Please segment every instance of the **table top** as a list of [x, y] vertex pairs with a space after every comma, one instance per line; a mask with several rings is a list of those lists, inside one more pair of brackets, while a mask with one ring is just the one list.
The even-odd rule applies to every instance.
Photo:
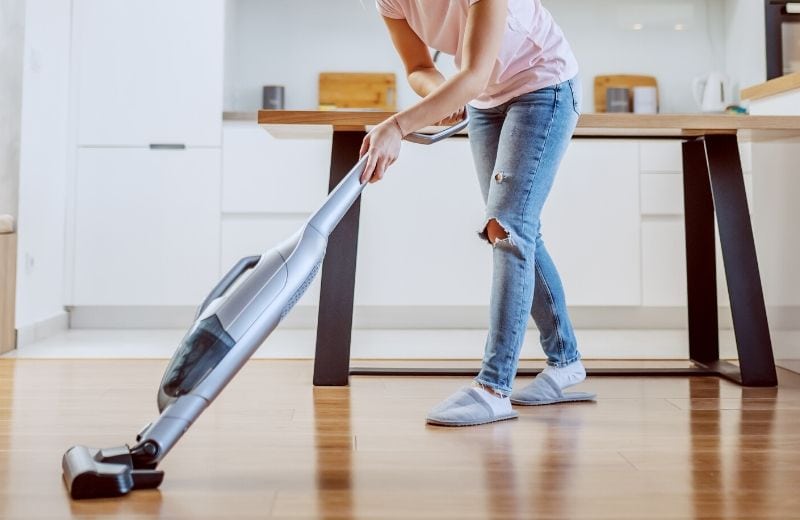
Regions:
[[[800, 116], [755, 116], [712, 114], [662, 114], [652, 115], [630, 114], [589, 113], [581, 116], [575, 133], [576, 137], [625, 137], [634, 138], [645, 137], [678, 138], [712, 134], [738, 134], [741, 139], [758, 141], [791, 138], [800, 138]], [[366, 111], [262, 110], [258, 112], [258, 123], [265, 126], [270, 133], [280, 134], [280, 127], [287, 125], [322, 126], [332, 127], [337, 130], [361, 130], [379, 123], [391, 116], [393, 112]]]

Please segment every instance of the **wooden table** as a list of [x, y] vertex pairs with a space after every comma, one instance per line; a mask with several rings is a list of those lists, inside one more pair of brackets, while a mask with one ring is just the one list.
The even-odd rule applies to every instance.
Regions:
[[[773, 353], [738, 147], [738, 139], [757, 141], [800, 137], [800, 117], [705, 115], [675, 115], [585, 114], [580, 118], [575, 138], [652, 138], [682, 139], [688, 298], [689, 356], [694, 368], [606, 369], [589, 370], [590, 375], [708, 375], [725, 377], [746, 386], [773, 386], [777, 384]], [[323, 265], [313, 383], [320, 386], [347, 386], [349, 374], [418, 375], [451, 375], [474, 374], [474, 369], [412, 369], [350, 368], [350, 349], [360, 204], [358, 199], [331, 236]], [[356, 161], [366, 127], [380, 123], [393, 114], [386, 112], [332, 111], [262, 111], [258, 112], [258, 122], [278, 137], [291, 125], [333, 126], [329, 190], [334, 188]], [[739, 365], [720, 360], [717, 307], [715, 242], [715, 215], [719, 232], [739, 360]], [[536, 370], [519, 370], [520, 374], [534, 374]]]

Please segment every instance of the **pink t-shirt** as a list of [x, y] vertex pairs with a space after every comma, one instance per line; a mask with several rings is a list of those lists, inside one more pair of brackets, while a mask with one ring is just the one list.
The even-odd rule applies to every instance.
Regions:
[[[562, 31], [549, 12], [542, 5], [540, 0], [508, 0], [508, 11], [507, 22], [502, 44], [487, 89], [469, 103], [476, 108], [490, 108], [501, 104], [519, 95], [557, 84], [572, 78], [578, 73], [577, 61]], [[481, 0], [375, 0], [380, 15], [390, 18], [404, 19], [425, 44], [444, 53], [455, 56], [456, 65], [460, 67], [463, 40], [469, 6]]]

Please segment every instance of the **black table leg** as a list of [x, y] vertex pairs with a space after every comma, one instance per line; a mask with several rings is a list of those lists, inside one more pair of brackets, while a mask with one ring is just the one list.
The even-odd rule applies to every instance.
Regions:
[[736, 135], [709, 135], [704, 137], [710, 183], [716, 212], [735, 335], [739, 357], [740, 375], [737, 379], [745, 386], [776, 386], [777, 378], [767, 317], [751, 222], [749, 213]]
[[[357, 249], [360, 202], [358, 198], [330, 236], [326, 254], [322, 267], [313, 384], [319, 386], [344, 386], [348, 384]], [[335, 130], [333, 136], [329, 191], [333, 189], [351, 169], [358, 159], [358, 155], [365, 131], [341, 131]]]
[[683, 142], [683, 151], [686, 265], [687, 270], [689, 354], [691, 360], [704, 364], [719, 362], [718, 317], [715, 247], [714, 207], [708, 172], [705, 146], [702, 139]]

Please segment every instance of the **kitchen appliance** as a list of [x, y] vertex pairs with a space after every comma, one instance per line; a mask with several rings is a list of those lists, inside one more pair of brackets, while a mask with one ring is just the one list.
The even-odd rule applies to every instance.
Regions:
[[656, 114], [658, 111], [658, 93], [656, 87], [643, 86], [639, 86], [633, 88], [633, 112], [639, 114]]
[[627, 88], [613, 87], [606, 90], [606, 112], [611, 113], [627, 113], [631, 111], [631, 90]]
[[[329, 236], [366, 186], [359, 181], [369, 157], [365, 154], [335, 188], [319, 208], [297, 232], [264, 254], [243, 258], [218, 282], [199, 307], [194, 322], [170, 361], [158, 391], [157, 401], [160, 416], [139, 433], [136, 445], [97, 449], [80, 445], [71, 447], [62, 457], [63, 478], [72, 499], [122, 496], [134, 489], [158, 488], [165, 474], [156, 467], [194, 422], [219, 394], [301, 298], [319, 270], [326, 251]], [[434, 135], [411, 133], [404, 139], [421, 144], [434, 144], [464, 129], [469, 122], [465, 120]]]
[[263, 86], [262, 97], [262, 109], [283, 110], [285, 107], [285, 90], [284, 86], [278, 85], [268, 85]]
[[692, 88], [696, 102], [702, 112], [713, 113], [720, 113], [724, 112], [729, 104], [731, 104], [731, 94], [730, 81], [724, 74], [713, 72], [705, 76], [694, 79]]
[[785, 0], [765, 0], [766, 16], [767, 79], [771, 79], [795, 72], [800, 72], [800, 2]]

